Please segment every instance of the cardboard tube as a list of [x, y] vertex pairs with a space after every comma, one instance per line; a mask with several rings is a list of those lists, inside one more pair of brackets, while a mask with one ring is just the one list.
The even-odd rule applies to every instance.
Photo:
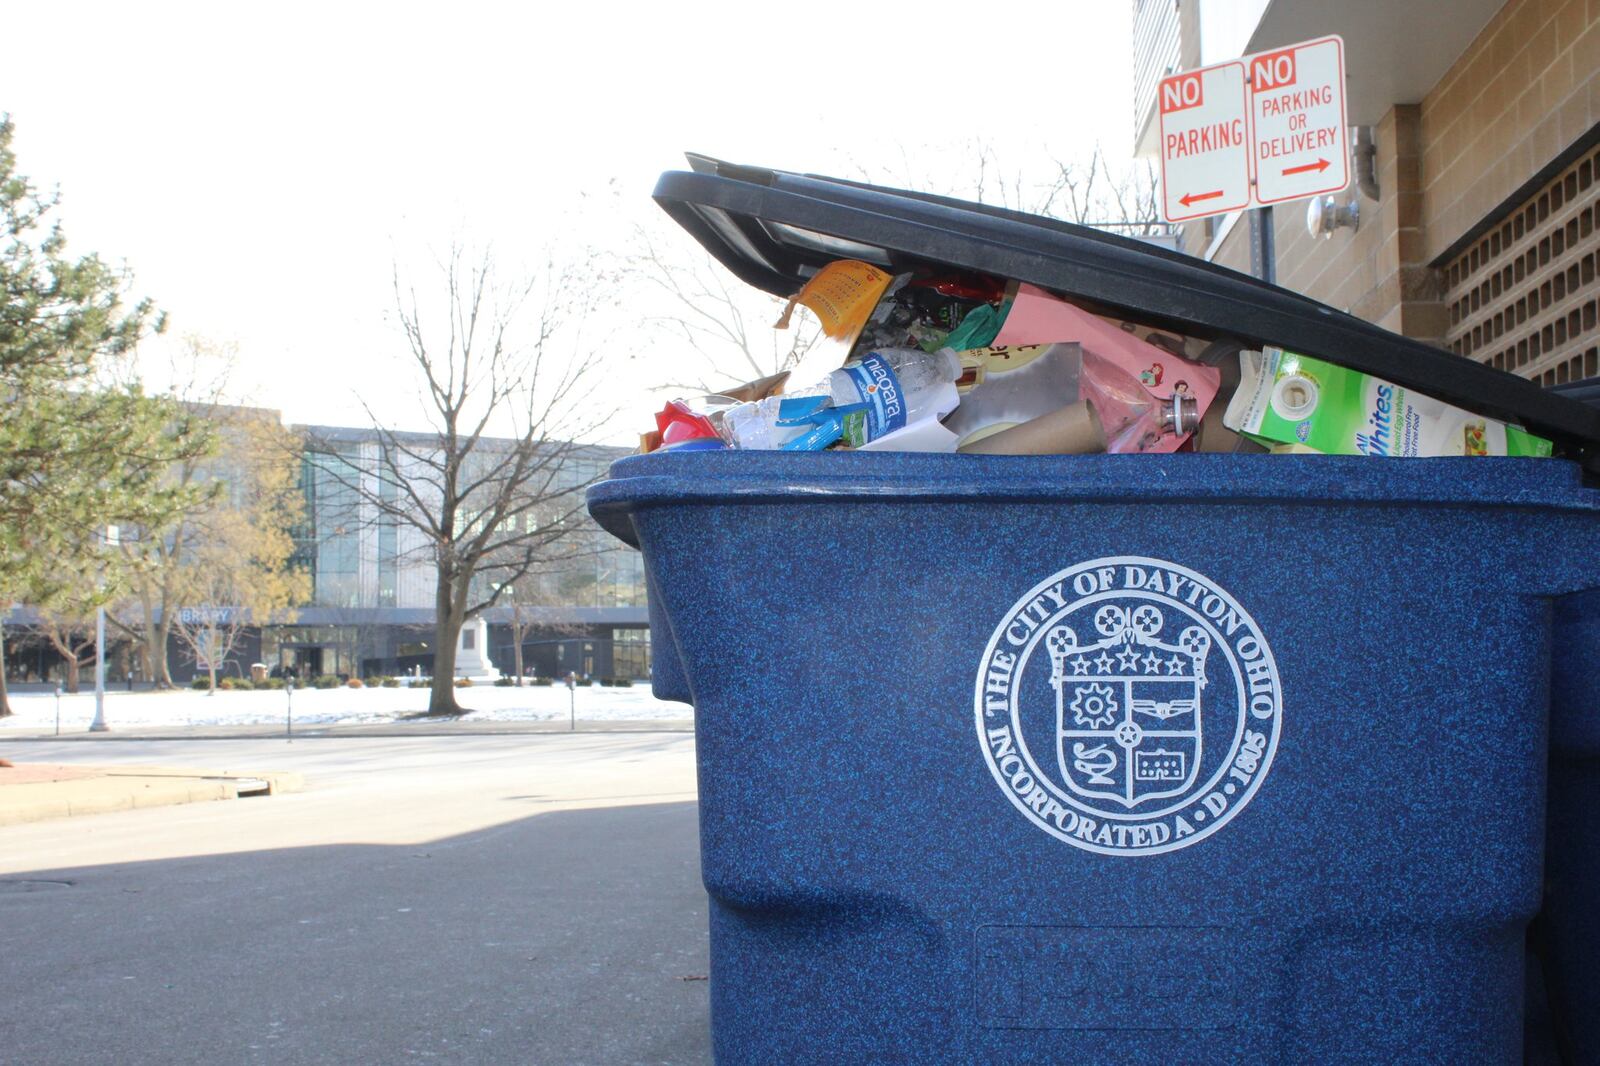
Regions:
[[1088, 454], [1106, 451], [1107, 441], [1103, 427], [1097, 413], [1087, 401], [1081, 401], [964, 445], [957, 450], [963, 453], [997, 455]]

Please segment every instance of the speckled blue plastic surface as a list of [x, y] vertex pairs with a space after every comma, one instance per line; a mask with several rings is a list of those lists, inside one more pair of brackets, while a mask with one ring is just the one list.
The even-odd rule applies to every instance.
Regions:
[[[696, 706], [703, 874], [711, 902], [713, 1040], [718, 1062], [1345, 1063], [1521, 1062], [1525, 926], [1540, 904], [1553, 598], [1600, 584], [1595, 560], [1570, 551], [1600, 506], [1569, 463], [1545, 460], [1398, 460], [1200, 455], [1007, 458], [884, 454], [761, 455], [727, 453], [630, 457], [589, 493], [591, 512], [646, 553], [655, 619], [674, 623], [655, 649], [658, 683]], [[1016, 736], [1032, 740], [1049, 796], [1117, 811], [1105, 788], [1133, 790], [1127, 818], [1170, 802], [1129, 782], [1242, 771], [1211, 795], [1187, 785], [1174, 804], [1193, 835], [1139, 852], [1155, 831], [1097, 838], [1078, 815], [1034, 817], [997, 718], [986, 723], [985, 685], [1012, 624], [1044, 637], [1065, 668], [1104, 633], [1108, 651], [1143, 652], [1181, 683], [1192, 651], [1208, 684], [1188, 693], [1207, 730], [1136, 748], [1085, 739], [1129, 761], [1101, 786], [1094, 754], [1067, 753], [1066, 715], [1099, 726], [1091, 679], [1051, 681], [1044, 650], [1015, 669]], [[1144, 725], [1184, 723], [1183, 701], [1118, 677], [1107, 656], [1105, 689], [1143, 702]], [[1166, 598], [1136, 595], [1129, 557], [1167, 574]], [[1233, 759], [1252, 731], [1276, 736], [1270, 759]], [[1275, 659], [1277, 688], [1257, 683], [1256, 633]], [[1184, 626], [1215, 634], [1198, 652]]]
[[1545, 983], [1558, 1044], [1571, 1062], [1600, 1063], [1600, 591], [1560, 599], [1556, 604], [1552, 686], [1550, 785], [1546, 867], [1545, 940]]

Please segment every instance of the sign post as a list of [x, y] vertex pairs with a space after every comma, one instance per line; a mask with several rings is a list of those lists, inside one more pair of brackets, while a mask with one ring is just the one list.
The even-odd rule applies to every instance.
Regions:
[[1343, 41], [1330, 36], [1167, 77], [1158, 86], [1163, 215], [1169, 222], [1181, 222], [1233, 211], [1337, 192], [1349, 184], [1349, 149], [1344, 87]]

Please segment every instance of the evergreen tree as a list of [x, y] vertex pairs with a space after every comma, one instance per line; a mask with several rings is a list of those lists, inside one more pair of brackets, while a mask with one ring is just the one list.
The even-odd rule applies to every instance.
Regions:
[[[0, 405], [6, 413], [0, 420], [0, 609], [27, 599], [65, 574], [81, 584], [104, 557], [96, 532], [111, 524], [159, 528], [189, 501], [190, 492], [165, 483], [162, 472], [178, 457], [211, 447], [207, 430], [173, 403], [146, 396], [137, 385], [118, 382], [111, 373], [144, 336], [165, 326], [149, 300], [128, 306], [122, 301], [129, 275], [92, 254], [71, 258], [59, 224], [50, 218], [59, 197], [41, 194], [29, 179], [16, 172], [12, 120], [0, 115]], [[9, 714], [3, 684], [4, 668], [0, 662], [0, 715]], [[96, 578], [91, 600], [116, 584]], [[83, 608], [84, 590], [76, 590], [72, 611]]]

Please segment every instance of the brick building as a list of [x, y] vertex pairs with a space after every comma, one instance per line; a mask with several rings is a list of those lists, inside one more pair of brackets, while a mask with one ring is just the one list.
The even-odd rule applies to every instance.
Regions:
[[1324, 206], [1356, 222], [1313, 237], [1302, 202], [1184, 224], [1180, 246], [1191, 254], [1276, 282], [1392, 330], [1552, 386], [1600, 374], [1600, 48], [1600, 1], [1586, 0], [1455, 0], [1422, 4], [1328, 3], [1317, 0], [1134, 0], [1135, 123], [1140, 154], [1156, 153], [1155, 84], [1166, 74], [1333, 33], [1345, 38], [1348, 118], [1356, 130], [1351, 186]]

